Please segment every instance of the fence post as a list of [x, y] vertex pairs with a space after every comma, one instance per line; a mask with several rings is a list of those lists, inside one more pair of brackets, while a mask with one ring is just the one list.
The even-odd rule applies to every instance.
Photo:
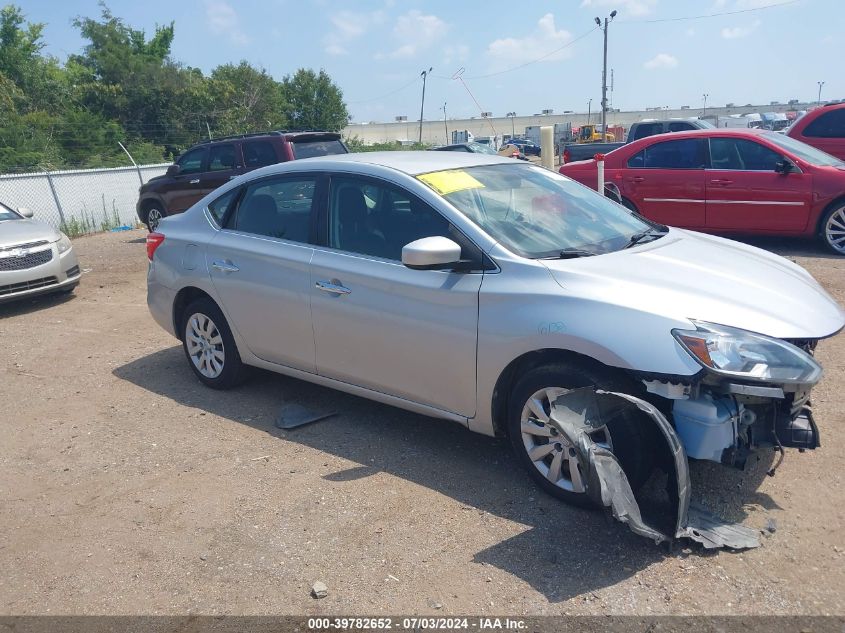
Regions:
[[51, 176], [49, 170], [46, 174], [47, 180], [53, 196], [55, 204], [60, 216], [61, 225], [65, 225], [65, 218], [62, 206], [58, 195]]
[[122, 143], [118, 141], [118, 144], [121, 148], [127, 155], [134, 166], [135, 166], [140, 183], [143, 187], [144, 183], [140, 167], [138, 165], [132, 156], [127, 149]]
[[594, 159], [597, 164], [597, 189], [598, 193], [605, 195], [605, 188], [604, 177], [605, 167], [604, 163], [605, 157], [603, 153], [598, 153], [594, 155]]

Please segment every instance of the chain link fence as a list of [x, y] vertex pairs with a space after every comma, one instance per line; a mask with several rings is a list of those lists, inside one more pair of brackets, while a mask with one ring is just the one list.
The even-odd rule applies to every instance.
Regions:
[[142, 166], [9, 174], [0, 175], [0, 202], [11, 208], [27, 208], [33, 211], [35, 219], [42, 221], [73, 235], [108, 230], [121, 226], [135, 226], [138, 222], [135, 209], [140, 185], [151, 178], [164, 174], [169, 163]]

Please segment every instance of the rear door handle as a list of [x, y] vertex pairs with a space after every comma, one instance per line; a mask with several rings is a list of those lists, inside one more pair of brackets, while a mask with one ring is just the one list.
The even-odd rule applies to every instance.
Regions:
[[216, 260], [212, 262], [212, 267], [217, 270], [224, 273], [229, 273], [238, 272], [239, 268], [230, 261], [226, 260]]
[[631, 178], [631, 181], [635, 183], [640, 183], [645, 181], [645, 177], [640, 176], [636, 176]]
[[338, 283], [338, 284], [333, 283], [330, 281], [318, 281], [315, 285], [317, 289], [334, 294], [343, 295], [350, 294], [351, 290], [344, 286]]
[[715, 184], [724, 186], [728, 185], [733, 184], [733, 180], [723, 179], [712, 179], [710, 184]]
[[200, 179], [193, 179], [189, 181], [189, 184], [196, 184], [200, 182]]

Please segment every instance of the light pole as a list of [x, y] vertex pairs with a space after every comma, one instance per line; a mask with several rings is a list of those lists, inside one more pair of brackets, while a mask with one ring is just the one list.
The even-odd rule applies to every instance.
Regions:
[[607, 100], [607, 49], [608, 27], [609, 24], [617, 14], [617, 10], [613, 10], [608, 17], [605, 17], [603, 29], [601, 19], [597, 17], [595, 19], [596, 24], [603, 30], [603, 60], [602, 83], [602, 98], [601, 102], [602, 118], [602, 140], [606, 141], [606, 122]]
[[819, 106], [821, 103], [821, 92], [822, 88], [825, 83], [825, 81], [819, 81], [817, 82], [818, 86], [818, 100], [817, 102]]
[[703, 106], [702, 117], [703, 119], [706, 115], [706, 105], [707, 99], [710, 95], [707, 93], [703, 93]]
[[425, 93], [426, 79], [428, 74], [432, 72], [433, 68], [431, 67], [427, 70], [423, 70], [420, 75], [423, 79], [423, 83], [421, 105], [421, 110], [419, 130], [419, 143], [422, 144], [422, 133], [423, 121], [424, 105]]
[[587, 125], [591, 124], [590, 123], [591, 113], [591, 105], [592, 99], [589, 99], [588, 102], [588, 114]]
[[442, 109], [444, 113], [444, 125], [446, 137], [446, 141], [445, 141], [448, 146], [449, 143], [449, 137], [447, 119], [447, 115], [446, 110], [447, 102], [444, 102]]
[[516, 113], [512, 111], [506, 114], [506, 116], [511, 118], [512, 122], [512, 134], [511, 138], [514, 138], [515, 136], [514, 118], [516, 115]]

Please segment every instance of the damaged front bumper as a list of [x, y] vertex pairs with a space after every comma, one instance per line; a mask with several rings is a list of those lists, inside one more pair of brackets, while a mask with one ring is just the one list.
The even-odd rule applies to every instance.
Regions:
[[[575, 447], [587, 477], [587, 492], [600, 507], [608, 508], [616, 519], [627, 524], [632, 531], [660, 543], [685, 538], [699, 542], [706, 548], [728, 547], [735, 549], [755, 548], [760, 545], [759, 535], [755, 530], [727, 522], [700, 508], [690, 506], [691, 489], [687, 457], [683, 443], [671, 424], [659, 409], [643, 399], [625, 393], [611, 392], [587, 387], [566, 392], [559, 396], [552, 405], [549, 423]], [[614, 454], [591, 439], [590, 434], [603, 426], [609, 411], [620, 406], [635, 406], [651, 420], [665, 440], [674, 472], [668, 473], [675, 484], [670, 489], [677, 491], [677, 512], [672, 533], [668, 533], [646, 523], [624, 471]]]

